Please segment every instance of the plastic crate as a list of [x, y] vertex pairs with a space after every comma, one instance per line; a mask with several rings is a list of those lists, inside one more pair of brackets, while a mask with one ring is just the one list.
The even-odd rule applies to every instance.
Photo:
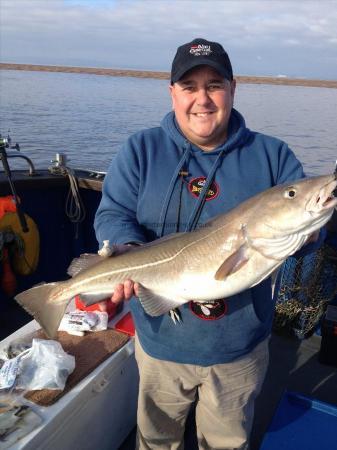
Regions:
[[337, 407], [294, 392], [285, 392], [278, 406], [271, 423], [264, 437], [260, 450], [332, 450], [337, 448]]

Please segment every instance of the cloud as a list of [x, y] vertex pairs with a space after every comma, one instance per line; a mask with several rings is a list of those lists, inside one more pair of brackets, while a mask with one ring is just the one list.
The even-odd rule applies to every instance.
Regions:
[[[298, 69], [311, 71], [308, 75], [320, 74], [330, 78], [337, 73], [337, 63], [332, 54], [337, 52], [337, 1], [316, 2], [305, 0], [300, 2], [271, 0], [257, 1], [231, 1], [211, 0], [207, 1], [171, 0], [95, 0], [1, 0], [1, 56], [3, 61], [76, 65], [96, 65], [110, 67], [123, 67], [159, 70], [168, 70], [177, 45], [201, 35], [222, 42], [232, 57], [237, 72], [248, 73], [263, 71], [272, 74], [288, 71], [295, 75]], [[319, 59], [323, 56], [331, 62], [324, 65], [317, 62], [315, 70], [306, 65], [308, 51]], [[278, 54], [280, 64], [276, 64]]]

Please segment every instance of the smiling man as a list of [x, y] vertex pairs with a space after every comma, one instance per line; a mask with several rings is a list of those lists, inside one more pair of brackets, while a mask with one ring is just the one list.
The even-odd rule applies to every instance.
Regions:
[[188, 44], [179, 48], [173, 63], [170, 89], [175, 116], [182, 132], [190, 141], [205, 151], [213, 150], [227, 140], [227, 129], [233, 105], [236, 82], [233, 78], [232, 68], [228, 57], [221, 46], [216, 43], [211, 44], [203, 40], [196, 40], [200, 42], [193, 47]]
[[[218, 214], [229, 210], [248, 198], [274, 185], [304, 177], [302, 166], [285, 143], [279, 140], [248, 129], [242, 116], [233, 106], [236, 85], [229, 57], [220, 44], [202, 39], [196, 39], [179, 47], [172, 65], [170, 91], [173, 108], [163, 119], [160, 126], [138, 132], [131, 136], [112, 162], [104, 182], [102, 200], [96, 215], [95, 225], [98, 242], [109, 240], [110, 245], [125, 244], [141, 244], [178, 231], [189, 231], [201, 226]], [[268, 340], [271, 329], [274, 305], [271, 288], [271, 280], [267, 279], [258, 285], [235, 296], [201, 304], [192, 300], [169, 315], [154, 317], [147, 315], [137, 298], [132, 296], [130, 304], [136, 328], [136, 356], [140, 377], [137, 421], [138, 425], [137, 449], [182, 450], [185, 422], [192, 404], [196, 402], [196, 420], [199, 449], [247, 449], [253, 419], [254, 401], [261, 388], [268, 362]], [[129, 280], [115, 291], [111, 301], [118, 303], [137, 293], [137, 284]], [[190, 260], [191, 266], [197, 262]]]
[[208, 66], [201, 65], [201, 66], [190, 70], [178, 81], [170, 86], [173, 107], [177, 121], [183, 133], [189, 140], [202, 149], [206, 151], [212, 150], [225, 141], [227, 137], [227, 128], [233, 104], [235, 88], [235, 80], [229, 80], [225, 79], [214, 69]]

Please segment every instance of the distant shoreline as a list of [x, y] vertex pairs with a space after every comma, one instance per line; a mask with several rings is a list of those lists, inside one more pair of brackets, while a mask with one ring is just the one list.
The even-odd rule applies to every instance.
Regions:
[[[170, 72], [121, 69], [95, 68], [80, 67], [27, 64], [5, 63], [0, 63], [0, 70], [12, 70], [33, 71], [56, 72], [69, 73], [103, 75], [107, 76], [130, 77], [145, 78], [164, 79], [169, 80]], [[235, 77], [238, 83], [249, 84], [262, 84], [285, 85], [312, 87], [337, 88], [337, 80], [300, 79], [296, 78], [278, 77], [254, 76], [241, 76], [239, 75]]]

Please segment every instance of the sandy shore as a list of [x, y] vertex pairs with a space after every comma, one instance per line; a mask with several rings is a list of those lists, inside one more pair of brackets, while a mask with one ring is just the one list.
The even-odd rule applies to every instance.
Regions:
[[[110, 76], [147, 78], [164, 79], [169, 79], [169, 72], [148, 71], [132, 70], [119, 69], [97, 68], [78, 67], [64, 66], [34, 65], [28, 64], [0, 63], [0, 70], [13, 70], [36, 71], [58, 72], [69, 73], [77, 73], [101, 75]], [[253, 76], [236, 76], [236, 78], [239, 83], [252, 84], [265, 84], [286, 85], [301, 86], [314, 87], [337, 88], [337, 80], [298, 79], [297, 78], [277, 77], [269, 77], [261, 76], [257, 77]]]

